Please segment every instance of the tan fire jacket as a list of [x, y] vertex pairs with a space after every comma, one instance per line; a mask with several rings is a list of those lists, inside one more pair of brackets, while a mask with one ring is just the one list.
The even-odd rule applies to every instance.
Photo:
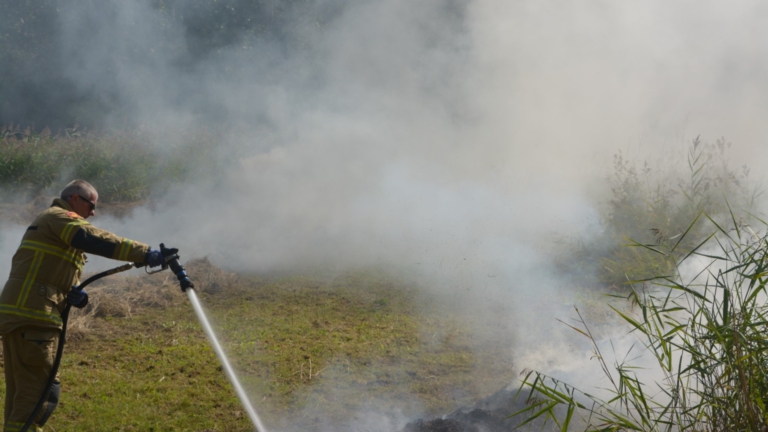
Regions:
[[72, 286], [78, 284], [85, 260], [85, 251], [72, 246], [73, 238], [77, 235], [81, 238], [87, 237], [100, 246], [92, 252], [120, 261], [143, 262], [149, 249], [148, 245], [119, 237], [107, 231], [96, 228], [73, 211], [65, 201], [56, 198], [51, 207], [41, 213], [27, 230], [18, 249], [13, 257], [10, 275], [0, 296], [0, 333], [6, 333], [24, 326], [31, 326], [61, 329], [60, 313], [66, 305], [66, 295]]

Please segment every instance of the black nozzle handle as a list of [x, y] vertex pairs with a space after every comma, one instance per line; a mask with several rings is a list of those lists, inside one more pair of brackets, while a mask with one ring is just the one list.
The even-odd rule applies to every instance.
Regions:
[[166, 248], [162, 242], [160, 245], [160, 250], [165, 258], [165, 266], [169, 267], [179, 282], [181, 290], [185, 293], [188, 288], [194, 288], [194, 285], [188, 276], [185, 270], [179, 262], [178, 249], [172, 248]]

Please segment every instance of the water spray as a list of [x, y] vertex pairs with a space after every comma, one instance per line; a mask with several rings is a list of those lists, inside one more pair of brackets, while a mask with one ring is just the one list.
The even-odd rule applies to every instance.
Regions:
[[255, 410], [243, 387], [235, 374], [235, 371], [230, 364], [226, 354], [220, 344], [208, 320], [195, 292], [195, 286], [192, 282], [184, 269], [179, 262], [178, 249], [167, 249], [164, 244], [160, 243], [160, 251], [165, 259], [165, 263], [159, 271], [162, 271], [169, 267], [178, 280], [182, 290], [186, 293], [201, 325], [223, 367], [239, 399], [252, 422], [258, 432], [268, 432]]
[[[166, 248], [161, 242], [160, 249], [164, 259], [164, 263], [161, 268], [156, 271], [147, 271], [150, 275], [170, 268], [179, 281], [182, 291], [186, 293], [207, 336], [240, 400], [257, 432], [267, 432], [237, 377], [207, 318], [194, 290], [194, 285], [179, 262], [178, 248]], [[61, 359], [65, 342], [68, 317], [72, 305], [67, 304], [61, 315], [62, 319], [62, 330], [60, 334], [56, 355], [49, 378], [44, 391], [33, 412], [19, 432], [26, 432], [29, 428], [45, 402], [47, 401], [57, 374]], [[130, 263], [92, 276], [79, 285], [72, 288], [74, 290], [81, 290], [94, 281], [113, 274], [129, 270], [132, 268], [146, 266], [141, 263], [134, 264]]]
[[232, 368], [224, 351], [220, 345], [212, 328], [207, 319], [201, 304], [198, 299], [194, 289], [187, 289], [186, 292], [198, 318], [225, 371], [248, 415], [252, 422], [259, 432], [267, 432], [240, 383]]

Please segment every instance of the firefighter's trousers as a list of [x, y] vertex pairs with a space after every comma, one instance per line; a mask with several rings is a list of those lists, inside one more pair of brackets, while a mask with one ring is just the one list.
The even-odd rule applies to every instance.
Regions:
[[[33, 327], [24, 327], [2, 335], [3, 343], [4, 367], [6, 385], [4, 425], [4, 432], [19, 432], [27, 421], [41, 397], [53, 366], [59, 337], [59, 330]], [[38, 414], [36, 420], [28, 431], [35, 431], [46, 422], [57, 405], [60, 392], [60, 384], [57, 376], [47, 400]]]

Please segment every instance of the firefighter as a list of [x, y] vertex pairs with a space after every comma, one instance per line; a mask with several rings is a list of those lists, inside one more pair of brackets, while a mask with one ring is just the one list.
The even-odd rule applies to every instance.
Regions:
[[[117, 260], [141, 263], [154, 267], [163, 264], [163, 255], [145, 244], [124, 238], [93, 226], [85, 220], [95, 214], [98, 197], [96, 189], [86, 181], [74, 180], [65, 187], [49, 208], [40, 213], [23, 235], [21, 244], [13, 257], [10, 275], [0, 295], [0, 335], [2, 335], [6, 389], [4, 420], [4, 432], [19, 431], [27, 421], [41, 397], [53, 365], [62, 323], [60, 314], [68, 303], [77, 308], [87, 306], [88, 296], [84, 290], [72, 290], [78, 283], [86, 260], [85, 252]], [[46, 402], [34, 421], [32, 430], [40, 431], [58, 403], [60, 392], [60, 383], [57, 376]]]

